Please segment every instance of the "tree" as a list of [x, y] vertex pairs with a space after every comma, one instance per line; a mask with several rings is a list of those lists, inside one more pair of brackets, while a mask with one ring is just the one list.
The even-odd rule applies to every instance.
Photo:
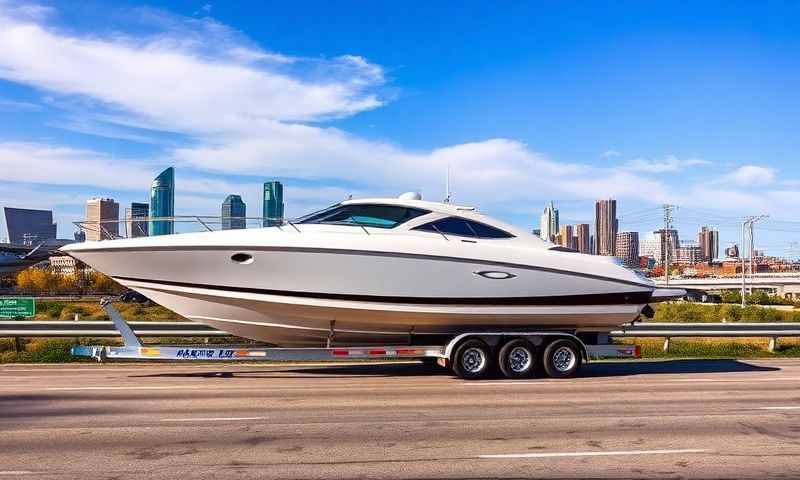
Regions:
[[741, 304], [741, 295], [739, 291], [733, 290], [726, 290], [721, 292], [721, 297], [722, 303]]
[[121, 293], [124, 291], [124, 287], [123, 287], [109, 277], [99, 272], [93, 272], [90, 277], [91, 279], [90, 283], [92, 291], [96, 293]]

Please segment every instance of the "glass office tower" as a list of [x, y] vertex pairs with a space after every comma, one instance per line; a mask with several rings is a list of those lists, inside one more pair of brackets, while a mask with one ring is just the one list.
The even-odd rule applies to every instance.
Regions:
[[280, 181], [264, 182], [263, 197], [263, 226], [281, 225], [284, 216], [283, 187]]
[[132, 202], [130, 208], [126, 208], [126, 225], [128, 238], [135, 238], [149, 235], [149, 226], [147, 221], [142, 221], [149, 216], [149, 205], [146, 203]]
[[234, 229], [242, 229], [246, 228], [246, 205], [240, 196], [232, 194], [227, 196], [225, 200], [222, 204], [221, 213], [221, 227], [223, 230]]
[[[174, 171], [174, 167], [169, 167], [159, 174], [152, 183], [150, 201], [150, 216], [158, 218], [169, 217], [174, 217], [174, 198], [175, 192]], [[171, 220], [156, 220], [150, 222], [150, 236], [165, 235], [174, 233], [174, 222]]]
[[9, 238], [9, 242], [13, 244], [37, 244], [43, 241], [56, 238], [57, 227], [53, 220], [53, 213], [49, 210], [40, 210], [8, 207], [4, 207], [5, 220]]

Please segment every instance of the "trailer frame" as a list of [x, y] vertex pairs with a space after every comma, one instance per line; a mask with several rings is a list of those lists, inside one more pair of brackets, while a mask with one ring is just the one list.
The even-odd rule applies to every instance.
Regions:
[[237, 362], [269, 361], [282, 362], [363, 360], [424, 360], [433, 361], [443, 367], [452, 367], [454, 355], [460, 345], [469, 340], [483, 341], [493, 354], [504, 342], [513, 339], [524, 339], [539, 350], [553, 341], [560, 339], [568, 340], [576, 345], [582, 361], [587, 362], [594, 358], [640, 358], [639, 346], [632, 345], [587, 345], [575, 333], [560, 331], [528, 331], [506, 330], [465, 332], [452, 337], [447, 343], [440, 345], [338, 346], [316, 347], [288, 348], [280, 347], [258, 347], [227, 345], [144, 345], [113, 305], [117, 297], [104, 297], [100, 302], [123, 339], [123, 346], [74, 346], [70, 352], [75, 356], [93, 358], [99, 362], [114, 361], [208, 361]]

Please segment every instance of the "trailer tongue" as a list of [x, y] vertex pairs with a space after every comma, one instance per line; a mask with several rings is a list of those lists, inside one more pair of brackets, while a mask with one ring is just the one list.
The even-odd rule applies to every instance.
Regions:
[[628, 345], [587, 345], [574, 333], [555, 331], [500, 331], [466, 332], [451, 338], [446, 344], [425, 346], [407, 345], [357, 347], [339, 346], [323, 348], [287, 348], [197, 345], [145, 346], [112, 304], [115, 298], [105, 298], [100, 302], [123, 339], [124, 346], [76, 346], [71, 349], [74, 356], [89, 357], [101, 361], [145, 361], [150, 360], [173, 361], [288, 361], [381, 360], [412, 359], [434, 362], [443, 367], [449, 367], [459, 376], [466, 379], [486, 378], [497, 366], [503, 375], [509, 378], [522, 378], [533, 375], [540, 366], [549, 377], [562, 378], [576, 375], [582, 363], [592, 358], [638, 358], [640, 354], [638, 346]]

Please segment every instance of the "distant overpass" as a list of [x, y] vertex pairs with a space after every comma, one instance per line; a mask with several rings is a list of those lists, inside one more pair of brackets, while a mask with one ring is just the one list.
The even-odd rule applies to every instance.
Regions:
[[[752, 280], [748, 277], [747, 282], [748, 289], [761, 290], [773, 295], [777, 295], [789, 299], [800, 299], [800, 272], [795, 273], [773, 273], [769, 274], [761, 273], [753, 275]], [[729, 290], [741, 290], [742, 281], [740, 277], [725, 277], [723, 278], [671, 278], [669, 283], [670, 287], [702, 290], [712, 292], [719, 292]], [[659, 286], [666, 286], [663, 278], [654, 279]]]

